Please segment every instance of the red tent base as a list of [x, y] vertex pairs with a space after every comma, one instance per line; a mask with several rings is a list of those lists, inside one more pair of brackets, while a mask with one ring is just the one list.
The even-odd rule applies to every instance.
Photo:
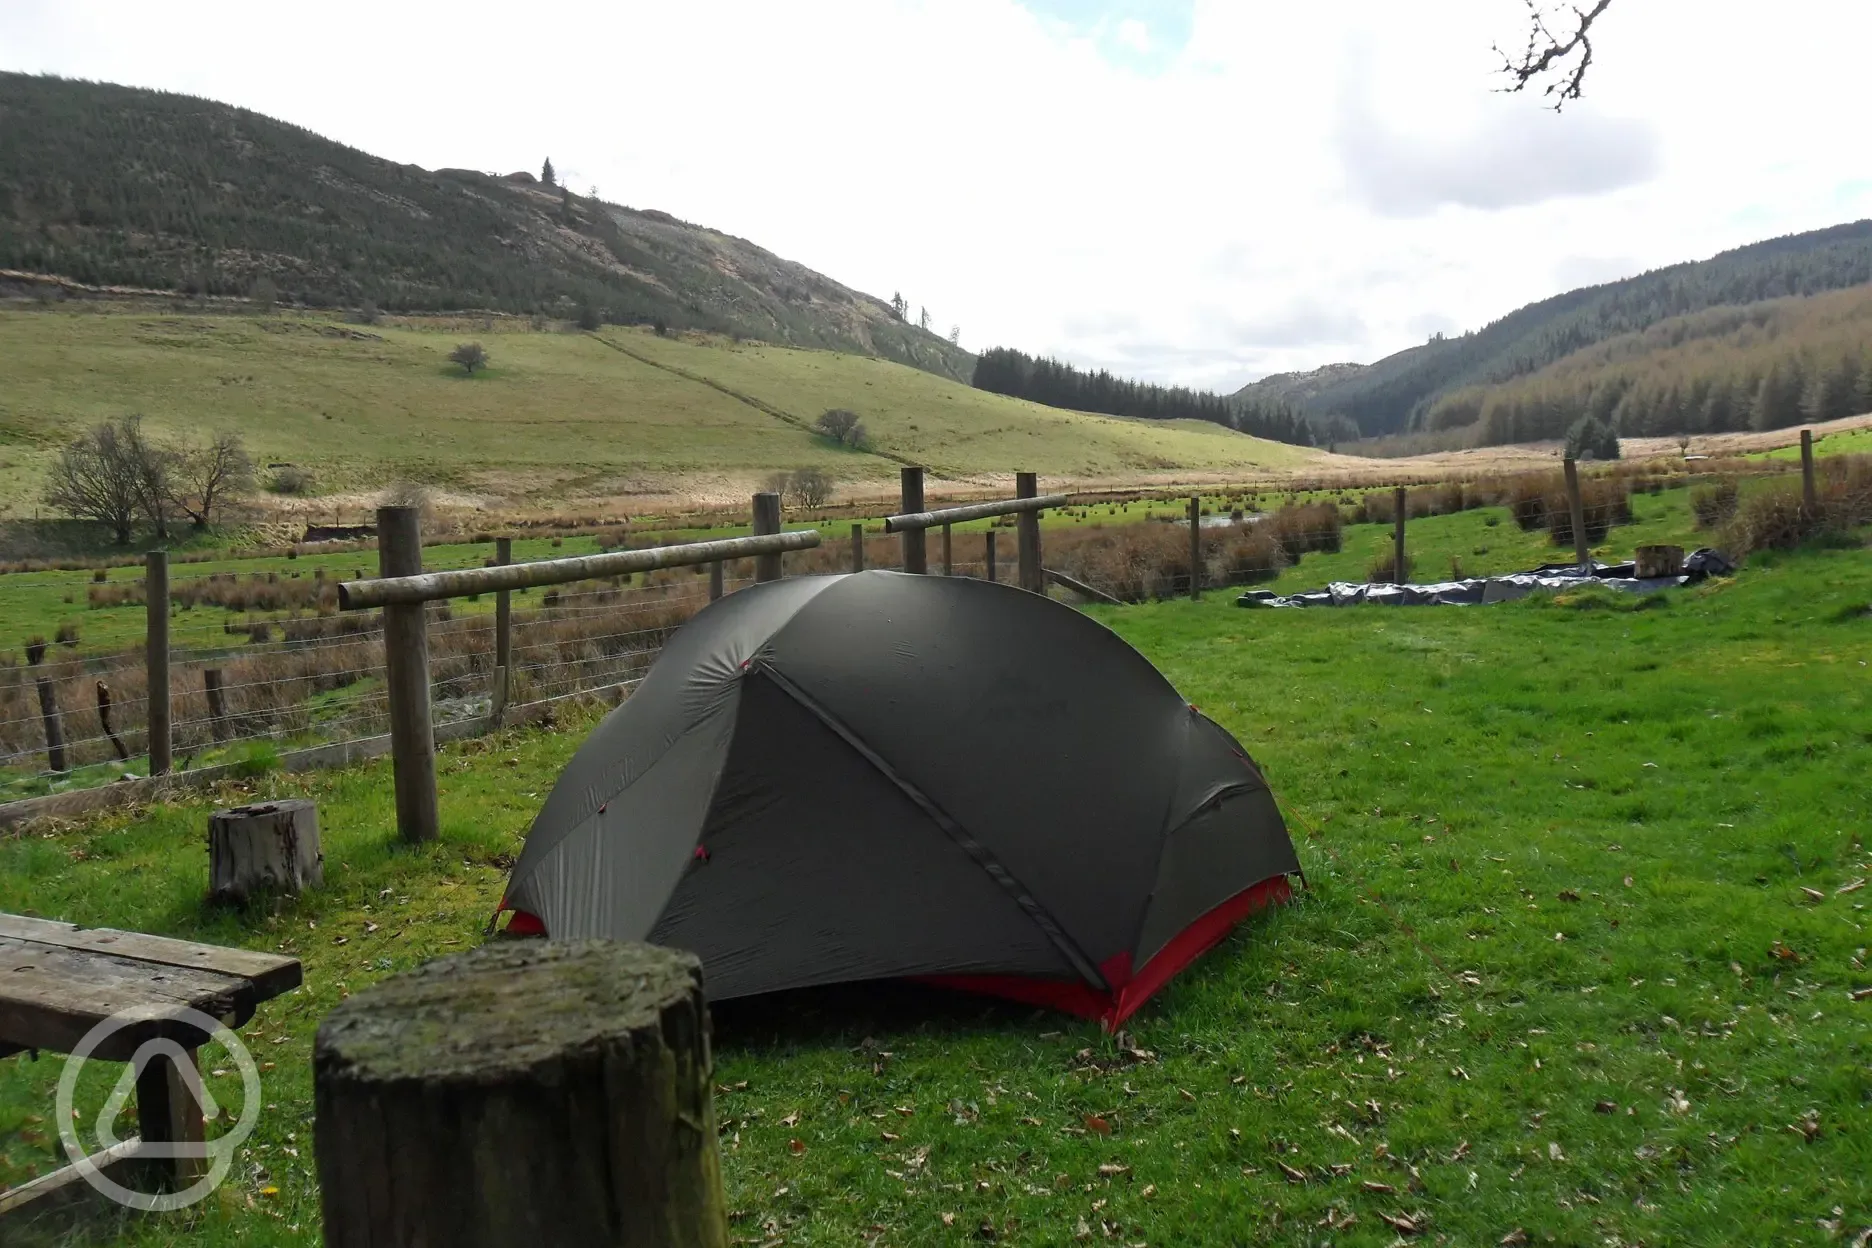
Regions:
[[1126, 953], [1099, 968], [1112, 987], [1106, 992], [1082, 983], [1009, 976], [922, 976], [918, 982], [1005, 998], [1100, 1021], [1107, 1031], [1115, 1030], [1154, 993], [1227, 935], [1230, 930], [1256, 911], [1289, 900], [1293, 891], [1286, 876], [1277, 876], [1258, 883], [1208, 911], [1173, 938], [1134, 974]]

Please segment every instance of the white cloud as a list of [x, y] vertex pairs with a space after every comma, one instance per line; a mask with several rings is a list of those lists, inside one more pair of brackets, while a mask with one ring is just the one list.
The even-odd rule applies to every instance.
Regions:
[[366, 20], [307, 19], [301, 11], [222, 0], [152, 5], [124, 0], [11, 0], [0, 8], [0, 66], [164, 87], [242, 104], [399, 162], [535, 171], [547, 155], [580, 186], [741, 235], [871, 293], [902, 292], [976, 347], [1004, 343], [1190, 384], [1232, 387], [1260, 373], [1378, 355], [1423, 341], [1425, 326], [1472, 327], [1573, 284], [1599, 257], [1638, 270], [1872, 212], [1872, 172], [1858, 128], [1861, 49], [1872, 43], [1872, 7], [1861, 0], [1780, 0], [1771, 14], [1739, 0], [1617, 0], [1603, 21], [1587, 106], [1553, 117], [1533, 99], [1497, 94], [1491, 43], [1518, 40], [1520, 6], [1507, 0], [1365, 1], [1280, 6], [1204, 0], [1162, 22], [1134, 0], [1046, 0], [1044, 16], [1008, 0], [655, 0], [564, 0], [550, 9], [478, 0], [377, 5]]

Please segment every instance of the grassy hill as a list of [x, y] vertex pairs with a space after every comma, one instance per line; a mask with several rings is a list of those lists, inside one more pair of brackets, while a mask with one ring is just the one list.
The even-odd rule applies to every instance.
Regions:
[[267, 282], [285, 303], [310, 308], [356, 308], [368, 301], [393, 312], [480, 309], [569, 317], [588, 306], [609, 322], [699, 329], [783, 343], [873, 353], [966, 380], [973, 358], [944, 339], [898, 320], [886, 303], [736, 238], [653, 211], [639, 211], [541, 186], [527, 173], [496, 177], [470, 170], [430, 170], [392, 163], [247, 110], [173, 93], [0, 72], [0, 270], [197, 296], [248, 297]]
[[[902, 462], [919, 462], [946, 478], [1030, 469], [1054, 477], [1099, 478], [1182, 470], [1249, 471], [1302, 465], [1317, 453], [1248, 437], [1205, 422], [1141, 422], [1065, 411], [987, 393], [925, 371], [864, 355], [756, 345], [703, 335], [671, 335], [614, 327], [592, 334], [532, 331], [525, 320], [395, 323], [366, 328], [306, 313], [257, 317], [89, 309], [0, 312], [0, 359], [6, 359], [8, 384], [0, 393], [0, 516], [32, 515], [46, 466], [61, 443], [88, 424], [139, 411], [159, 436], [196, 438], [225, 428], [240, 432], [259, 463], [292, 462], [311, 468], [318, 493], [349, 492], [406, 478], [530, 502], [714, 488], [729, 496], [773, 469], [818, 465], [846, 483], [887, 481]], [[858, 411], [873, 436], [866, 453], [835, 447], [807, 427], [833, 405]], [[493, 365], [470, 379], [446, 360], [451, 348], [470, 337], [486, 344]]]
[[1237, 394], [1266, 401], [1293, 401], [1314, 413], [1350, 416], [1368, 437], [1419, 427], [1435, 401], [1463, 387], [1507, 381], [1530, 374], [1581, 349], [1671, 318], [1711, 308], [1835, 290], [1872, 281], [1872, 219], [1751, 244], [1702, 261], [1669, 266], [1624, 280], [1576, 290], [1526, 306], [1482, 328], [1456, 337], [1439, 337], [1366, 366], [1333, 365], [1313, 373], [1281, 374], [1250, 384]]

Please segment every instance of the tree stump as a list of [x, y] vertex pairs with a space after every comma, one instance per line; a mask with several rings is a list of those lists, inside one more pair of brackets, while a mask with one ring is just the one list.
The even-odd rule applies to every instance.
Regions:
[[728, 1243], [710, 1081], [709, 1025], [698, 958], [642, 943], [530, 941], [494, 943], [390, 978], [336, 1006], [318, 1029], [314, 1054], [316, 1148], [327, 1248], [613, 1245], [725, 1248]]
[[322, 862], [315, 804], [309, 799], [290, 799], [216, 811], [209, 820], [210, 894], [213, 899], [242, 901], [257, 891], [272, 889], [295, 894], [322, 883]]
[[1685, 553], [1683, 547], [1672, 545], [1646, 545], [1635, 548], [1635, 577], [1642, 579], [1680, 575], [1683, 571]]

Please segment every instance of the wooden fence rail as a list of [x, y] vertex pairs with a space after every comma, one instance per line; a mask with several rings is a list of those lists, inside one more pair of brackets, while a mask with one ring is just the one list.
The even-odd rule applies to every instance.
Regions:
[[[385, 673], [399, 836], [410, 842], [429, 841], [439, 834], [426, 606], [431, 601], [585, 580], [658, 569], [709, 564], [718, 570], [723, 560], [754, 557], [757, 581], [779, 580], [783, 553], [817, 547], [822, 539], [816, 530], [780, 533], [779, 496], [766, 492], [753, 497], [755, 536], [522, 563], [503, 562], [511, 550], [497, 547], [496, 561], [485, 567], [423, 573], [419, 516], [413, 507], [387, 507], [378, 509], [380, 578], [342, 582], [337, 592], [343, 610], [383, 609]], [[497, 666], [495, 711], [504, 710], [508, 668]], [[511, 652], [497, 601], [496, 654]]]

